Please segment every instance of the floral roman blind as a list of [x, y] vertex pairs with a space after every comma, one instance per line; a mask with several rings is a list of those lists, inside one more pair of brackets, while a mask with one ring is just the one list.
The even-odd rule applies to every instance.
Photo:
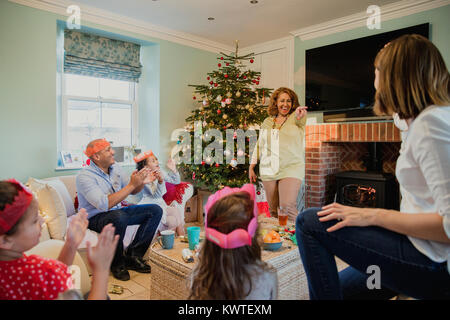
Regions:
[[65, 51], [64, 60], [64, 72], [68, 73], [120, 80], [138, 82], [141, 74], [140, 53], [140, 45], [128, 42], [103, 37], [71, 30], [65, 30], [64, 35], [64, 47]]

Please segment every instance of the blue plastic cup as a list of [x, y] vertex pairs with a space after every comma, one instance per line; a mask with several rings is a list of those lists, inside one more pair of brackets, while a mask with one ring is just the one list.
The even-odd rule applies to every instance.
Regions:
[[201, 228], [199, 227], [188, 227], [187, 230], [188, 237], [189, 247], [190, 250], [194, 250], [196, 245], [199, 243], [200, 233]]
[[162, 247], [162, 248], [167, 249], [172, 249], [174, 244], [175, 232], [172, 230], [166, 230], [161, 232], [161, 236], [159, 238], [158, 236], [158, 241]]

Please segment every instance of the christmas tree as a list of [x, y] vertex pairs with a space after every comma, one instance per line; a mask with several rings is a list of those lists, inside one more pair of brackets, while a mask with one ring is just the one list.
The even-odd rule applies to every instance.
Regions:
[[241, 187], [244, 183], [249, 183], [248, 170], [250, 159], [249, 155], [253, 150], [251, 142], [255, 145], [257, 137], [259, 126], [267, 116], [267, 106], [272, 89], [260, 87], [261, 73], [249, 69], [242, 63], [245, 61], [254, 62], [254, 53], [238, 57], [238, 46], [236, 42], [236, 53], [229, 55], [222, 53], [218, 58], [218, 69], [207, 74], [206, 79], [209, 83], [202, 85], [188, 85], [195, 88], [192, 99], [199, 105], [186, 120], [187, 125], [185, 129], [189, 136], [184, 135], [176, 142], [181, 146], [177, 151], [178, 155], [183, 153], [184, 161], [177, 160], [179, 170], [185, 178], [190, 180], [197, 187], [213, 192], [226, 186], [233, 187]]

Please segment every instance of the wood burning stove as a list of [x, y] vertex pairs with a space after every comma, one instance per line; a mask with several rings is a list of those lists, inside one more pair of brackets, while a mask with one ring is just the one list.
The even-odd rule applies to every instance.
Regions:
[[335, 174], [337, 191], [336, 196], [336, 202], [346, 205], [360, 207], [368, 207], [390, 209], [394, 209], [399, 210], [399, 187], [394, 175], [382, 172], [382, 163], [380, 159], [379, 145], [375, 143], [369, 143], [369, 155], [365, 162], [368, 171], [346, 171]]

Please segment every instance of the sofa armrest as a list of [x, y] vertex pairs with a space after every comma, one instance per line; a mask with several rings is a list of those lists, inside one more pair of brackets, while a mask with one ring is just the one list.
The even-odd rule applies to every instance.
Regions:
[[[38, 255], [47, 258], [53, 259], [57, 259], [64, 245], [64, 241], [51, 239], [42, 242], [30, 250], [25, 253], [28, 255]], [[80, 270], [80, 281], [79, 288], [83, 296], [88, 293], [91, 288], [91, 283], [88, 271], [84, 262], [79, 253], [77, 252], [74, 259], [73, 265], [78, 266]], [[78, 285], [75, 283], [76, 287]]]

